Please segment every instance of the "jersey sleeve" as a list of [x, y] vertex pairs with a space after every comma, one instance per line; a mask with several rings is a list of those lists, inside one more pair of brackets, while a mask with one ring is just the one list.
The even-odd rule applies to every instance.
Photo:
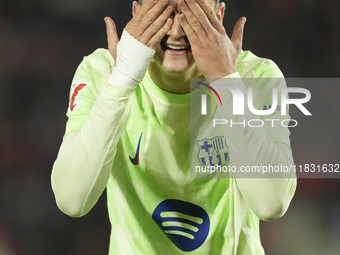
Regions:
[[[281, 125], [281, 121], [290, 118], [288, 114], [282, 116], [280, 111], [275, 110], [271, 115], [261, 116], [252, 113], [247, 106], [249, 88], [252, 88], [253, 96], [252, 94], [254, 108], [262, 110], [272, 104], [272, 89], [277, 87], [278, 91], [286, 85], [282, 74], [273, 62], [267, 60], [257, 66], [251, 68], [252, 74], [241, 78], [239, 73], [235, 73], [226, 77], [228, 83], [235, 86], [242, 91], [245, 100], [244, 115], [234, 115], [232, 111], [233, 107], [233, 96], [229, 89], [219, 89], [218, 92], [226, 104], [220, 107], [220, 113], [224, 119], [230, 120], [234, 123], [244, 123], [244, 125], [237, 124], [232, 127], [228, 125], [224, 125], [226, 139], [230, 150], [231, 160], [231, 165], [236, 167], [237, 171], [234, 175], [239, 190], [245, 201], [259, 218], [263, 220], [268, 221], [281, 217], [286, 211], [295, 192], [296, 186], [296, 175], [294, 171], [285, 172], [283, 171], [262, 174], [263, 172], [249, 174], [241, 171], [242, 167], [248, 166], [250, 167], [273, 166], [291, 167], [293, 163], [289, 137], [290, 133], [287, 127]], [[259, 124], [261, 119], [265, 124], [260, 127], [253, 127], [247, 123]], [[271, 121], [264, 121], [267, 119], [278, 119], [273, 127]], [[212, 85], [218, 86], [218, 81]], [[222, 85], [226, 81], [220, 80]], [[278, 103], [280, 106], [280, 99]]]
[[105, 188], [111, 171], [119, 140], [124, 127], [129, 112], [131, 99], [136, 89], [107, 82], [113, 68], [113, 60], [109, 52], [105, 50], [97, 50], [92, 55], [85, 57], [78, 68], [74, 77], [70, 91], [69, 106], [67, 112], [68, 120], [64, 137], [56, 160], [53, 166], [51, 178], [52, 186], [58, 207], [65, 213], [74, 217], [79, 217], [86, 214], [95, 204]]
[[[273, 61], [256, 57], [256, 58], [250, 60], [249, 63], [244, 65], [249, 67], [240, 72], [245, 89], [252, 88], [252, 95], [250, 96], [253, 107], [257, 110], [267, 110], [275, 108], [275, 111], [269, 115], [258, 115], [257, 117], [264, 122], [263, 128], [273, 143], [281, 143], [290, 148], [290, 132], [288, 128], [290, 118], [289, 111], [289, 107], [287, 104], [286, 114], [282, 115], [281, 102], [281, 90], [287, 87], [284, 76], [278, 66]], [[273, 89], [276, 89], [277, 99], [277, 105], [273, 106]], [[248, 103], [246, 100], [246, 106]], [[244, 92], [248, 94], [247, 91]]]
[[[290, 148], [290, 132], [288, 128], [290, 117], [289, 112], [289, 108], [288, 104], [286, 114], [282, 115], [281, 102], [281, 90], [287, 87], [284, 77], [282, 73], [278, 67], [273, 61], [269, 60], [265, 60], [263, 71], [259, 73], [255, 79], [253, 79], [254, 88], [253, 89], [253, 104], [255, 109], [260, 110], [267, 110], [275, 108], [274, 112], [269, 115], [259, 115], [259, 118], [263, 121], [266, 132], [270, 139], [275, 143], [282, 143], [286, 145]], [[278, 92], [274, 92], [277, 96], [277, 105], [273, 106], [273, 88]]]
[[68, 118], [64, 137], [70, 133], [75, 131], [79, 131], [88, 119], [94, 104], [99, 94], [100, 88], [112, 72], [113, 60], [112, 56], [105, 49], [99, 49], [90, 55], [85, 57], [77, 69], [72, 81], [71, 87], [70, 88], [68, 109], [66, 114]]

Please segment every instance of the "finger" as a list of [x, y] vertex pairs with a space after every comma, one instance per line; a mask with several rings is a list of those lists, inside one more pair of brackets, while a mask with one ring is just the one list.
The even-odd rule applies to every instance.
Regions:
[[151, 48], [156, 49], [157, 47], [165, 36], [166, 36], [167, 32], [171, 29], [173, 22], [172, 18], [171, 20], [169, 17], [163, 26], [151, 39], [147, 45], [148, 46]]
[[106, 29], [108, 44], [108, 49], [115, 61], [115, 65], [116, 63], [116, 51], [119, 40], [117, 32], [116, 27], [113, 20], [109, 17], [105, 17], [104, 22], [105, 20], [106, 25]]
[[[180, 9], [184, 13], [188, 12], [185, 10], [189, 8], [192, 13], [200, 23], [206, 32], [208, 33], [212, 32], [212, 29], [214, 29], [209, 20], [206, 14], [198, 3], [194, 0], [185, 0], [184, 4], [180, 5], [184, 7]], [[186, 2], [186, 7], [185, 5]], [[189, 22], [190, 24], [190, 19]]]
[[180, 13], [179, 19], [181, 26], [188, 39], [190, 43], [191, 47], [193, 47], [197, 45], [201, 45], [199, 38], [196, 33], [189, 24], [187, 20], [185, 15], [182, 13], [181, 15]]
[[207, 0], [196, 0], [196, 1], [200, 6], [206, 14], [210, 22], [215, 29], [221, 33], [224, 33], [225, 31], [222, 24], [218, 19], [216, 14], [212, 7]]
[[246, 18], [245, 17], [241, 17], [236, 23], [234, 27], [232, 35], [231, 40], [237, 48], [239, 50], [243, 49], [242, 48], [243, 35], [245, 22], [246, 22]]
[[203, 27], [200, 22], [194, 15], [192, 11], [184, 0], [179, 0], [180, 6], [182, 12], [185, 16], [187, 22], [191, 28], [195, 32], [197, 36], [202, 38], [202, 37], [206, 36], [207, 33]]
[[147, 45], [153, 36], [158, 33], [159, 30], [163, 29], [165, 24], [172, 13], [173, 9], [173, 6], [169, 5], [163, 12], [147, 29], [143, 34], [140, 39], [140, 42]]
[[145, 14], [146, 13], [155, 5], [157, 4], [158, 0], [148, 0], [143, 2], [145, 3], [139, 8], [138, 9], [131, 21], [128, 24], [128, 26], [132, 29], [134, 29], [139, 23], [143, 18]]
[[[154, 23], [155, 20], [166, 10], [167, 6], [167, 4], [169, 0], [160, 0], [155, 6], [145, 13], [144, 17], [143, 18], [136, 27], [135, 30], [135, 37], [137, 38], [142, 35], [149, 26]], [[170, 16], [171, 12], [169, 15]]]

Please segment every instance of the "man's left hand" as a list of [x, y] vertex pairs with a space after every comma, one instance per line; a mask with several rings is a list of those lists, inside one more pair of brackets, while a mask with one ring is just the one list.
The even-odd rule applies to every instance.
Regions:
[[240, 18], [235, 25], [231, 39], [227, 35], [222, 23], [218, 18], [212, 7], [207, 0], [179, 0], [178, 2], [182, 13], [179, 17], [181, 25], [190, 43], [193, 56], [198, 67], [206, 78], [222, 78], [232, 73], [237, 72], [236, 66], [236, 62], [242, 48], [242, 44], [244, 25], [246, 21], [245, 17]]

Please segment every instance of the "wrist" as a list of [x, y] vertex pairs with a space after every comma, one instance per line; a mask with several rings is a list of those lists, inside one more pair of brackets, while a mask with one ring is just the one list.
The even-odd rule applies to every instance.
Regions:
[[111, 75], [108, 80], [109, 83], [111, 83], [129, 87], [136, 87], [140, 81], [141, 82], [150, 63], [155, 51], [138, 41], [125, 30], [124, 30], [120, 41], [117, 46], [117, 62], [115, 67]]

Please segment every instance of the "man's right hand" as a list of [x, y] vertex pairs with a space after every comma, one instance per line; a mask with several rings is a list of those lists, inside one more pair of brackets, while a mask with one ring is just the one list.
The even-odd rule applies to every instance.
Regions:
[[[169, 0], [145, 0], [142, 6], [138, 8], [133, 18], [127, 25], [125, 29], [128, 33], [140, 42], [149, 47], [155, 50], [157, 46], [166, 35], [170, 29], [173, 21], [170, 17], [173, 11], [173, 6], [168, 4]], [[111, 18], [107, 17], [105, 19], [107, 31], [108, 44], [108, 48], [112, 56], [116, 60], [117, 45], [119, 41], [116, 28]]]

